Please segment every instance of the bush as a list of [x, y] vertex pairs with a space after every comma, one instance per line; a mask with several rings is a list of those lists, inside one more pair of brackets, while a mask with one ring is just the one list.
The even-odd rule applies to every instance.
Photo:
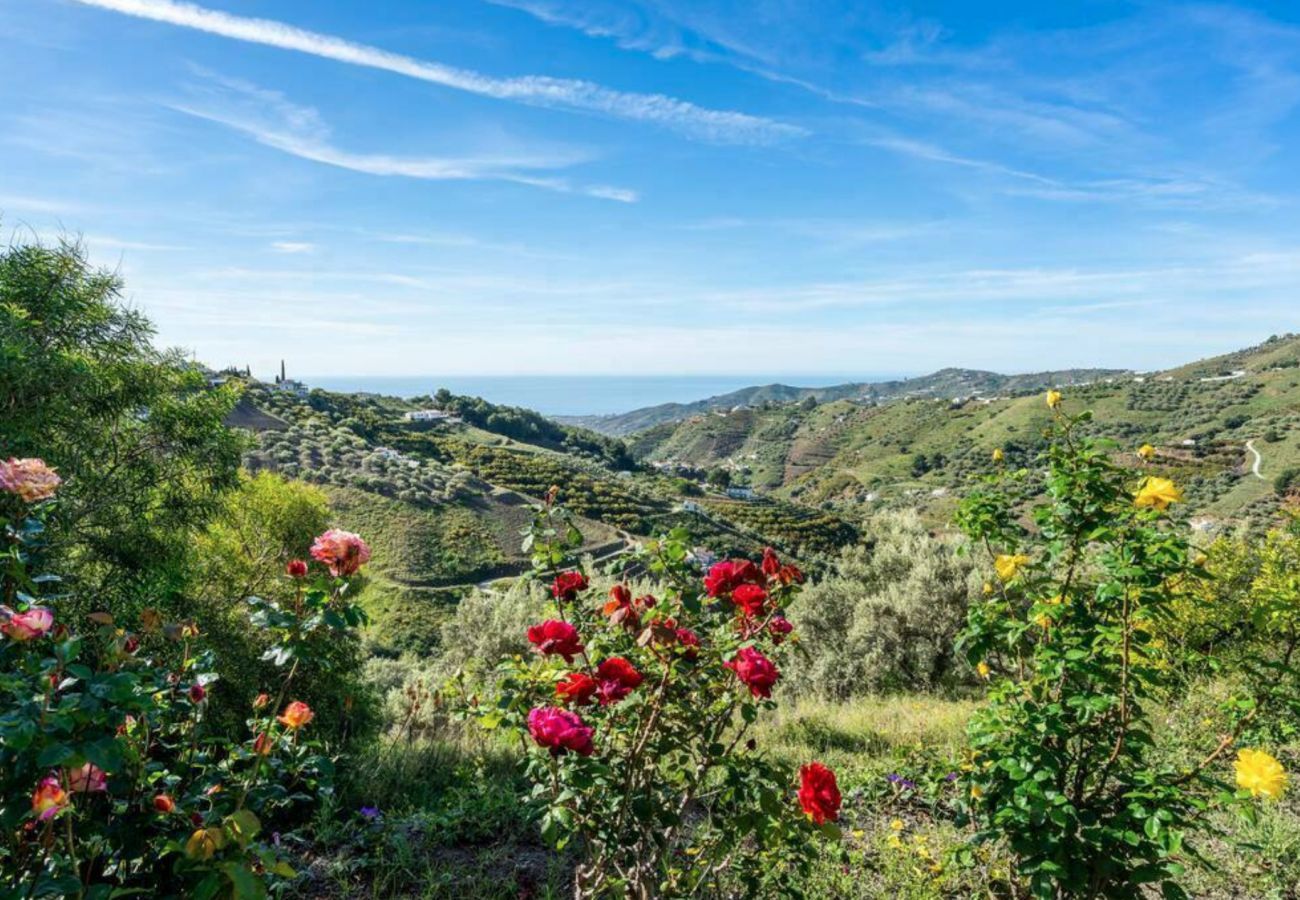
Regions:
[[967, 777], [969, 815], [978, 829], [975, 841], [1003, 840], [1013, 854], [1015, 874], [1035, 897], [1090, 896], [1141, 898], [1144, 884], [1159, 885], [1165, 898], [1186, 896], [1176, 881], [1184, 868], [1185, 842], [1203, 824], [1209, 804], [1231, 805], [1254, 794], [1277, 797], [1284, 782], [1279, 763], [1263, 751], [1241, 749], [1237, 766], [1238, 795], [1224, 789], [1210, 772], [1255, 717], [1255, 698], [1233, 698], [1224, 712], [1229, 731], [1203, 748], [1199, 763], [1180, 768], [1154, 754], [1149, 705], [1169, 697], [1177, 682], [1170, 644], [1157, 636], [1183, 585], [1199, 576], [1183, 534], [1169, 527], [1167, 508], [1182, 499], [1174, 483], [1158, 476], [1138, 479], [1110, 463], [1109, 447], [1078, 435], [1091, 415], [1066, 416], [1058, 392], [1048, 394], [1055, 418], [1041, 498], [1030, 510], [1037, 531], [1026, 534], [1015, 511], [1021, 499], [1038, 494], [1026, 470], [994, 477], [962, 503], [957, 520], [976, 547], [987, 554], [993, 588], [971, 611], [963, 645], [972, 664], [993, 681], [988, 704], [971, 719]]
[[950, 684], [969, 671], [953, 646], [963, 626], [970, 598], [978, 596], [980, 580], [970, 559], [958, 555], [955, 543], [932, 536], [914, 511], [880, 513], [870, 521], [866, 545], [844, 549], [827, 576], [806, 590], [790, 614], [803, 640], [804, 651], [793, 670], [792, 687], [799, 692], [837, 700], [889, 690], [928, 690]]
[[769, 696], [780, 674], [767, 654], [777, 655], [790, 627], [780, 612], [797, 591], [803, 575], [766, 553], [762, 568], [749, 561], [730, 560], [715, 565], [702, 585], [688, 564], [684, 533], [651, 545], [640, 563], [659, 583], [662, 597], [635, 596], [626, 585], [616, 585], [603, 605], [588, 596], [589, 581], [568, 556], [583, 540], [566, 513], [548, 504], [538, 514], [530, 544], [538, 574], [553, 574], [551, 617], [526, 629], [537, 661], [507, 660], [495, 702], [464, 707], [485, 726], [531, 736], [526, 770], [542, 807], [542, 836], [560, 848], [572, 842], [581, 859], [575, 878], [577, 897], [712, 894], [723, 872], [750, 893], [797, 894], [814, 824], [833, 831], [841, 802], [833, 773], [816, 762], [802, 768], [799, 802], [808, 818], [799, 815], [790, 795], [794, 775], [744, 740], [752, 724], [774, 705]]
[[306, 564], [294, 573], [297, 589], [289, 605], [262, 604], [251, 620], [275, 638], [267, 654], [284, 667], [276, 685], [246, 708], [245, 728], [214, 727], [208, 716], [210, 688], [220, 677], [216, 657], [193, 621], [169, 621], [153, 609], [142, 610], [138, 623], [97, 610], [84, 631], [66, 613], [65, 596], [47, 592], [58, 580], [45, 571], [43, 534], [59, 479], [37, 458], [0, 462], [0, 532], [5, 566], [0, 579], [0, 593], [11, 605], [0, 607], [0, 871], [5, 896], [231, 895], [265, 897], [267, 879], [294, 877], [266, 826], [292, 827], [313, 797], [329, 795], [334, 764], [317, 740], [302, 738], [315, 713], [291, 693], [301, 663], [309, 662], [323, 632], [334, 642], [346, 642], [362, 618], [342, 596], [355, 565], [334, 565], [331, 578], [309, 583]]

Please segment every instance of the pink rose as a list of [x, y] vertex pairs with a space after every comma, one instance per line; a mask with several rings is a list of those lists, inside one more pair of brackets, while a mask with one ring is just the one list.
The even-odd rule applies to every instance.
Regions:
[[11, 614], [0, 626], [0, 630], [15, 641], [28, 641], [45, 635], [51, 630], [54, 624], [54, 617], [48, 609], [41, 607], [33, 607], [24, 612]]
[[356, 573], [371, 557], [371, 551], [368, 545], [359, 535], [338, 529], [330, 529], [315, 539], [310, 551], [312, 557], [327, 566], [331, 574], [337, 577], [347, 577]]
[[554, 707], [536, 707], [529, 713], [527, 721], [530, 734], [538, 745], [548, 748], [554, 757], [572, 751], [584, 756], [590, 756], [594, 751], [592, 740], [594, 732], [576, 713]]

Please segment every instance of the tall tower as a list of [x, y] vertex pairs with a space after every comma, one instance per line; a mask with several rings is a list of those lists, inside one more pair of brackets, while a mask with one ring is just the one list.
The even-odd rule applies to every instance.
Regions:
[[280, 374], [278, 381], [282, 382], [286, 381], [286, 376], [285, 361], [282, 359], [281, 361]]

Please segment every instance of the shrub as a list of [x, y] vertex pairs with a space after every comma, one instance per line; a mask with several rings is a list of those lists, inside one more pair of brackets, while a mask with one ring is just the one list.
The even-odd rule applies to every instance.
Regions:
[[564, 512], [548, 504], [539, 512], [529, 544], [539, 574], [553, 574], [551, 617], [526, 629], [536, 660], [503, 662], [501, 688], [495, 703], [468, 707], [486, 727], [508, 727], [531, 737], [527, 767], [535, 798], [544, 806], [542, 833], [555, 846], [574, 844], [581, 861], [575, 877], [578, 897], [708, 894], [723, 869], [750, 892], [798, 893], [797, 873], [807, 864], [808, 837], [817, 825], [831, 830], [841, 802], [833, 773], [814, 762], [801, 770], [798, 804], [808, 817], [797, 816], [792, 790], [793, 774], [745, 740], [751, 725], [773, 704], [769, 697], [780, 673], [768, 653], [779, 657], [789, 627], [780, 612], [797, 591], [803, 576], [768, 553], [761, 568], [750, 561], [732, 560], [716, 564], [702, 583], [687, 563], [686, 534], [676, 534], [650, 545], [641, 563], [660, 584], [662, 597], [640, 596], [617, 584], [603, 604], [588, 596], [588, 580], [568, 556], [583, 540]]
[[1078, 435], [1090, 415], [1067, 416], [1058, 393], [1047, 395], [1055, 416], [1042, 497], [1030, 510], [1037, 531], [1025, 534], [1014, 511], [1019, 498], [1034, 494], [1025, 471], [994, 477], [962, 503], [957, 520], [993, 570], [988, 596], [972, 608], [963, 641], [969, 660], [993, 681], [987, 706], [972, 718], [966, 780], [977, 841], [1001, 839], [1013, 853], [1016, 874], [1036, 897], [1086, 896], [1141, 897], [1145, 885], [1158, 883], [1165, 897], [1186, 896], [1177, 883], [1188, 834], [1202, 825], [1208, 803], [1228, 804], [1257, 792], [1274, 796], [1281, 791], [1280, 767], [1267, 753], [1244, 748], [1238, 755], [1238, 796], [1219, 788], [1210, 771], [1255, 716], [1254, 699], [1234, 699], [1225, 711], [1230, 731], [1208, 746], [1200, 764], [1180, 770], [1153, 755], [1148, 703], [1166, 697], [1175, 684], [1169, 645], [1157, 635], [1181, 585], [1199, 576], [1184, 536], [1169, 527], [1166, 510], [1182, 496], [1171, 480], [1155, 477], [1136, 479], [1110, 462], [1109, 447]]
[[954, 647], [957, 634], [961, 631], [970, 599], [978, 594], [980, 581], [970, 560], [959, 555], [955, 543], [932, 536], [914, 511], [880, 513], [871, 520], [866, 545], [844, 548], [829, 574], [804, 592], [790, 614], [804, 642], [791, 684], [800, 692], [837, 699], [890, 690], [929, 690], [955, 681], [964, 665]]
[[[309, 658], [319, 632], [343, 642], [362, 618], [342, 596], [354, 566], [333, 560], [333, 578], [309, 581], [306, 563], [293, 568], [296, 590], [286, 609], [265, 603], [252, 620], [276, 638], [267, 653], [284, 667], [274, 698], [263, 694], [247, 707], [245, 730], [214, 727], [208, 716], [210, 689], [220, 678], [215, 656], [194, 621], [169, 621], [154, 609], [143, 609], [137, 622], [96, 610], [83, 630], [67, 612], [66, 596], [50, 592], [58, 580], [45, 571], [45, 522], [54, 509], [58, 478], [38, 459], [0, 462], [0, 537], [4, 563], [0, 583], [0, 833], [0, 884], [6, 896], [116, 896], [129, 894], [261, 897], [269, 879], [294, 876], [264, 825], [292, 826], [312, 798], [330, 793], [333, 763], [317, 740], [302, 737], [315, 713], [291, 693], [300, 664]], [[329, 544], [329, 532], [317, 540], [318, 559]]]

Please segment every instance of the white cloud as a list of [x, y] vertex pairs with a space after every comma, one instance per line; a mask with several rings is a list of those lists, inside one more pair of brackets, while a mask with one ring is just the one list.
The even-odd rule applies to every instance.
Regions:
[[721, 142], [764, 143], [804, 135], [806, 129], [762, 117], [733, 111], [709, 109], [667, 95], [621, 92], [589, 81], [538, 76], [500, 78], [398, 54], [271, 20], [242, 17], [175, 0], [74, 0], [82, 4], [240, 40], [300, 52], [349, 64], [382, 70], [482, 96], [540, 106], [574, 109], [665, 126], [708, 140]]
[[196, 70], [206, 81], [198, 102], [170, 104], [173, 110], [236, 130], [273, 149], [321, 164], [377, 176], [394, 176], [425, 180], [497, 180], [628, 203], [638, 200], [635, 190], [609, 186], [575, 184], [565, 178], [532, 173], [563, 168], [588, 159], [587, 153], [566, 149], [527, 153], [478, 153], [453, 156], [428, 156], [414, 157], [350, 152], [331, 144], [329, 128], [315, 109], [294, 104], [279, 92], [201, 70]]
[[276, 241], [271, 244], [272, 250], [278, 253], [289, 254], [308, 254], [314, 252], [316, 248], [314, 244], [309, 242], [291, 241]]

